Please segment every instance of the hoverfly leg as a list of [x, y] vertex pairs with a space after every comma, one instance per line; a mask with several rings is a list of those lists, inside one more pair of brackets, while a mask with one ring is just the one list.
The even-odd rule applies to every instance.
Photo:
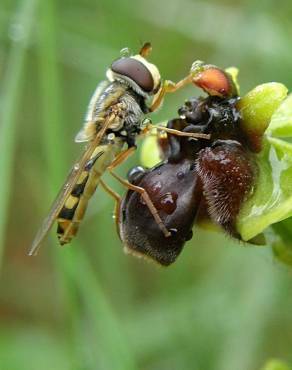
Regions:
[[121, 201], [121, 196], [112, 189], [102, 180], [100, 180], [100, 184], [104, 191], [105, 191], [114, 199], [118, 206]]
[[109, 172], [110, 170], [111, 175], [117, 179], [120, 183], [130, 190], [134, 191], [140, 194], [151, 213], [159, 227], [163, 233], [165, 237], [169, 237], [171, 236], [171, 232], [167, 229], [159, 215], [158, 211], [154, 205], [150, 197], [145, 189], [141, 187], [132, 184], [128, 181], [122, 178], [111, 170], [110, 168]]
[[[184, 128], [183, 131], [185, 133], [190, 133], [190, 132], [198, 134], [199, 133], [204, 133], [205, 130], [207, 125], [198, 125], [190, 124]], [[210, 133], [209, 135], [209, 139], [211, 137]]]
[[174, 129], [169, 128], [161, 126], [156, 126], [157, 129], [160, 130], [164, 131], [173, 135], [179, 136], [182, 137], [188, 137], [204, 139], [209, 140], [211, 136], [210, 134], [206, 134], [201, 132], [195, 132], [181, 131]]
[[112, 163], [106, 168], [110, 171], [118, 166], [126, 160], [127, 160], [128, 157], [133, 154], [137, 147], [133, 146], [129, 148], [125, 150], [124, 150], [116, 156]]
[[113, 172], [113, 169], [117, 167], [121, 163], [132, 154], [136, 147], [132, 147], [123, 152], [119, 154], [108, 168], [109, 173], [117, 180], [128, 189], [139, 193], [143, 199], [161, 230], [166, 237], [170, 237], [171, 233], [169, 231], [165, 226], [159, 215], [157, 210], [145, 189], [138, 186], [132, 184], [128, 181], [120, 177], [120, 176]]
[[158, 109], [161, 105], [165, 95], [168, 93], [172, 93], [175, 92], [193, 81], [191, 75], [188, 75], [187, 77], [183, 79], [176, 83], [170, 80], [165, 80], [162, 85], [158, 91], [155, 95], [152, 102], [151, 106], [149, 107], [149, 111], [152, 112]]
[[114, 209], [113, 216], [115, 220], [117, 231], [119, 234], [119, 219], [121, 204], [121, 200], [122, 200], [121, 196], [112, 189], [102, 180], [100, 180], [100, 184], [104, 191], [108, 193], [114, 200], [115, 201], [115, 205]]
[[206, 134], [201, 132], [192, 132], [182, 131], [175, 129], [170, 128], [163, 126], [151, 125], [153, 124], [149, 123], [147, 125], [148, 130], [152, 129], [156, 129], [160, 131], [163, 131], [170, 134], [182, 137], [191, 137], [196, 139], [197, 138], [209, 140], [211, 136], [210, 134]]

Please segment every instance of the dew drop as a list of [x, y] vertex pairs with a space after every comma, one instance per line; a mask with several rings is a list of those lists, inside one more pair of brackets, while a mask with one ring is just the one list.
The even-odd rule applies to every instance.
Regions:
[[158, 192], [162, 189], [162, 185], [160, 181], [156, 182], [151, 186], [151, 188], [149, 189], [153, 195], [154, 194], [160, 193]]
[[127, 47], [122, 49], [121, 48], [120, 53], [121, 57], [129, 57], [131, 54], [131, 50]]
[[144, 168], [140, 166], [135, 166], [137, 167], [132, 168], [128, 173], [127, 177], [129, 182], [133, 184], [138, 183], [140, 183], [139, 182], [145, 174], [145, 172], [146, 172]]
[[168, 192], [161, 196], [161, 197], [158, 203], [159, 207], [159, 209], [163, 210], [165, 213], [170, 214], [171, 214], [176, 210], [177, 206], [176, 201], [178, 197], [177, 193], [173, 192]]
[[113, 142], [115, 138], [115, 134], [113, 133], [111, 133], [107, 135], [107, 138], [109, 142]]
[[175, 236], [176, 233], [177, 235], [178, 230], [175, 228], [170, 228], [169, 230], [171, 234], [171, 236]]

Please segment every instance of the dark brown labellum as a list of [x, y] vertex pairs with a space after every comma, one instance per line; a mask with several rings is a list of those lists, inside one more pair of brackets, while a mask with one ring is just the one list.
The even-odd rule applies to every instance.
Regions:
[[178, 163], [165, 163], [148, 171], [137, 185], [143, 187], [148, 193], [162, 220], [167, 228], [171, 232], [171, 236], [166, 238], [155, 221], [146, 204], [141, 201], [141, 195], [133, 191], [129, 191], [123, 200], [120, 211], [120, 236], [127, 249], [131, 252], [148, 257], [163, 265], [168, 265], [174, 262], [177, 257], [180, 253], [186, 241], [190, 239], [192, 234], [191, 230], [196, 216], [198, 206], [201, 199], [201, 186], [196, 173], [192, 167], [189, 159], [184, 159]]

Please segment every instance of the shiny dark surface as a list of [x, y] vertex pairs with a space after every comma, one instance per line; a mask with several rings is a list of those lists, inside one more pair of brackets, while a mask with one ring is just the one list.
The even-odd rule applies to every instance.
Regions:
[[237, 239], [242, 239], [236, 229], [236, 218], [243, 202], [249, 195], [255, 182], [257, 170], [253, 157], [246, 143], [246, 138], [240, 130], [240, 115], [236, 108], [237, 98], [226, 99], [210, 96], [206, 98], [193, 98], [188, 100], [179, 110], [180, 117], [168, 121], [167, 127], [183, 132], [204, 133], [210, 134], [210, 140], [181, 137], [174, 134], [168, 134], [167, 140], [157, 140], [161, 146], [165, 161], [144, 173], [142, 168], [136, 167], [130, 171], [129, 180], [140, 187], [144, 188], [152, 201], [164, 225], [171, 233], [171, 237], [165, 237], [150, 211], [138, 192], [128, 191], [122, 202], [119, 217], [119, 233], [122, 241], [130, 251], [143, 256], [150, 257], [164, 266], [173, 263], [182, 250], [184, 243], [192, 237], [192, 227], [195, 222], [197, 214], [209, 222], [219, 225], [223, 230]]
[[167, 228], [171, 231], [171, 236], [167, 238], [164, 235], [138, 192], [129, 191], [124, 199], [121, 207], [120, 222], [120, 234], [123, 241], [127, 247], [137, 253], [151, 258], [163, 265], [168, 265], [174, 262], [177, 257], [180, 253], [185, 242], [191, 238], [193, 225], [201, 197], [201, 188], [198, 177], [193, 165], [193, 161], [188, 159], [184, 159], [177, 163], [165, 163], [147, 172], [139, 181], [134, 183], [146, 190], [158, 211], [159, 215]]

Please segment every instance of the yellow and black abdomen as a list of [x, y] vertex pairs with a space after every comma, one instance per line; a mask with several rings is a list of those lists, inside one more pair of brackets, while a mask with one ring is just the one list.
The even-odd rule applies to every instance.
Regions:
[[60, 244], [63, 245], [70, 242], [77, 233], [79, 228], [79, 225], [83, 218], [87, 208], [88, 202], [94, 193], [100, 181], [101, 177], [113, 160], [117, 154], [121, 151], [123, 143], [121, 142], [114, 142], [116, 143], [104, 146], [103, 145], [96, 148], [96, 149], [87, 163], [72, 191], [66, 201], [58, 216], [57, 221], [58, 224], [57, 233]]

